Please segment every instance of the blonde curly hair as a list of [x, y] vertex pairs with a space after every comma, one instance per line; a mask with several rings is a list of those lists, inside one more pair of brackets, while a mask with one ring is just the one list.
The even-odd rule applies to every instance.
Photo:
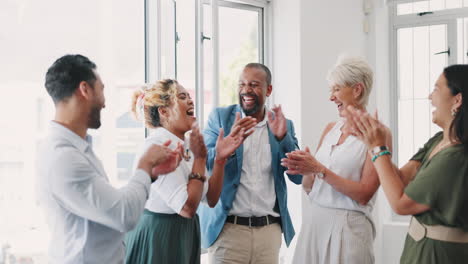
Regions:
[[157, 82], [150, 88], [143, 90], [138, 90], [133, 93], [131, 109], [134, 115], [137, 120], [143, 121], [147, 127], [155, 128], [161, 126], [160, 116], [158, 111], [159, 107], [167, 107], [177, 100], [177, 86], [179, 85], [177, 81], [172, 79], [165, 79]]

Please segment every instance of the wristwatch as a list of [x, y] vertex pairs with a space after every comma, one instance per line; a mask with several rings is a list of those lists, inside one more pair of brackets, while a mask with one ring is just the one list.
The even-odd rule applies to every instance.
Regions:
[[315, 172], [315, 176], [319, 178], [320, 179], [324, 179], [325, 175], [325, 171], [326, 169], [324, 166], [323, 170], [316, 173]]
[[377, 146], [371, 149], [371, 151], [372, 155], [376, 155], [383, 151], [388, 151], [388, 147], [386, 146]]
[[199, 173], [193, 173], [193, 172], [189, 174], [189, 180], [195, 179], [196, 180], [200, 180], [198, 181], [204, 182], [206, 181], [206, 177], [203, 175]]
[[323, 179], [325, 176], [326, 175], [322, 172], [317, 172], [319, 173], [315, 173], [315, 176], [319, 178], [319, 179]]

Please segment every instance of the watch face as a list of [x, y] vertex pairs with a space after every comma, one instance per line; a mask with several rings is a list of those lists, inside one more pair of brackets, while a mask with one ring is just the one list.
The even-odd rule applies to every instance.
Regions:
[[324, 177], [324, 174], [321, 172], [317, 173], [316, 172], [316, 176], [321, 179], [325, 178]]
[[387, 149], [387, 147], [385, 146], [376, 146], [378, 147], [374, 147], [371, 152], [372, 152], [373, 155], [376, 155], [382, 151], [388, 150]]

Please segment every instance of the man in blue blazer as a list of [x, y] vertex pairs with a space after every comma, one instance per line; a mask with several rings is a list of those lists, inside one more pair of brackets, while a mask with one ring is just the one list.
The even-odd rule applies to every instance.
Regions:
[[[215, 208], [210, 208], [201, 204], [199, 210], [202, 240], [202, 247], [208, 248], [210, 263], [278, 263], [278, 259], [282, 232], [288, 247], [295, 233], [287, 207], [287, 191], [284, 173], [285, 168], [280, 165], [280, 160], [289, 152], [297, 148], [297, 143], [292, 122], [284, 117], [280, 106], [274, 107], [270, 110], [265, 106], [266, 98], [272, 94], [271, 75], [270, 71], [265, 65], [258, 63], [249, 63], [245, 67], [239, 79], [239, 104], [215, 109], [210, 115], [207, 127], [204, 132], [205, 142], [208, 149], [207, 167], [211, 172], [214, 162], [226, 163], [223, 187], [220, 199]], [[229, 137], [231, 130], [243, 129], [245, 133], [243, 144], [234, 152], [228, 160], [216, 160], [215, 145], [221, 127]], [[302, 175], [288, 175], [289, 179], [296, 184], [300, 184], [302, 180]]]

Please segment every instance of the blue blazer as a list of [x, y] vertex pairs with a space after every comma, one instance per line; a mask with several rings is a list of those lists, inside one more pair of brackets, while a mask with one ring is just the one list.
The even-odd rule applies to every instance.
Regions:
[[[225, 170], [223, 186], [220, 198], [217, 204], [214, 208], [210, 208], [201, 202], [198, 211], [200, 218], [202, 248], [208, 248], [215, 242], [223, 228], [227, 217], [232, 207], [240, 181], [243, 157], [243, 148], [242, 144], [228, 160], [225, 166]], [[275, 210], [278, 210], [281, 217], [281, 225], [285, 240], [288, 247], [295, 233], [287, 207], [287, 191], [284, 173], [285, 168], [280, 165], [280, 160], [285, 157], [285, 153], [295, 150], [298, 146], [294, 131], [293, 124], [290, 120], [287, 120], [287, 135], [279, 142], [268, 128], [269, 142], [271, 147], [272, 159], [272, 167], [276, 196], [276, 201]], [[208, 150], [207, 167], [211, 174], [214, 162], [216, 141], [219, 133], [219, 128], [223, 128], [226, 136], [228, 135], [235, 120], [235, 116], [236, 112], [241, 112], [240, 105], [233, 105], [223, 108], [216, 108], [209, 116], [207, 127], [204, 131], [204, 139]], [[288, 175], [289, 179], [299, 185], [302, 181], [302, 175]]]

